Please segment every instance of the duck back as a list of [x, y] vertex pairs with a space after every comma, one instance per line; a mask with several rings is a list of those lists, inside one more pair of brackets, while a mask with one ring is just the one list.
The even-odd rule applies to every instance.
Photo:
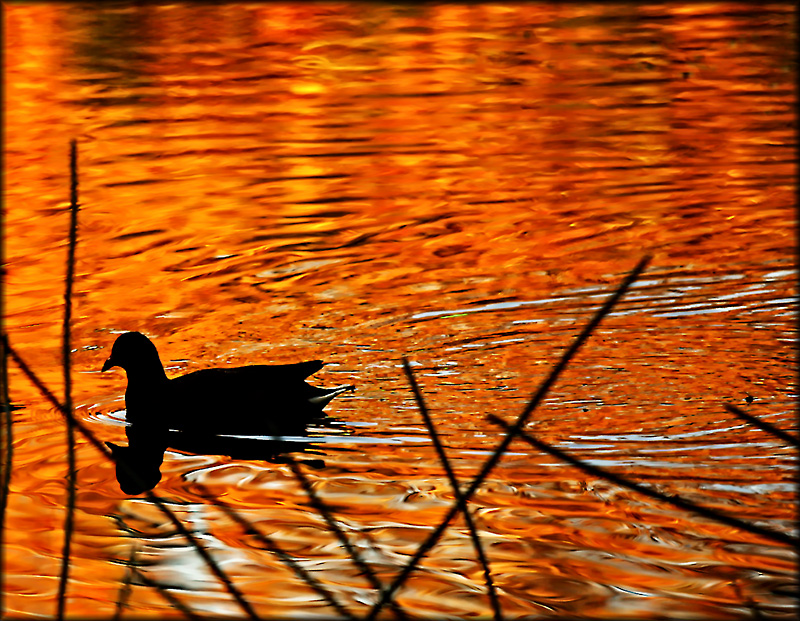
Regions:
[[329, 392], [307, 384], [304, 379], [323, 367], [321, 360], [288, 365], [255, 365], [243, 367], [205, 369], [170, 380], [167, 392], [168, 409], [163, 413], [169, 428], [197, 435], [222, 434], [261, 435], [284, 435], [295, 433], [311, 420], [322, 416], [322, 404], [317, 398]]

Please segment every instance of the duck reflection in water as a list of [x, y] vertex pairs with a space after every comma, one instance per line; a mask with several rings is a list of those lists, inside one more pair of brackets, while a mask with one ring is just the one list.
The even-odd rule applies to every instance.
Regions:
[[[133, 495], [152, 489], [161, 479], [160, 467], [167, 447], [196, 453], [229, 455], [234, 458], [275, 460], [281, 452], [296, 451], [308, 446], [294, 442], [259, 439], [265, 436], [304, 436], [309, 423], [325, 419], [323, 408], [337, 395], [355, 388], [350, 385], [327, 389], [311, 386], [304, 380], [324, 366], [320, 360], [284, 365], [258, 365], [230, 368], [203, 369], [172, 379], [167, 377], [155, 346], [147, 337], [138, 332], [127, 332], [117, 338], [102, 371], [118, 366], [126, 371], [128, 382], [125, 395], [128, 447], [107, 443], [115, 459], [117, 479], [123, 492]], [[142, 481], [137, 481], [119, 465], [124, 462]]]

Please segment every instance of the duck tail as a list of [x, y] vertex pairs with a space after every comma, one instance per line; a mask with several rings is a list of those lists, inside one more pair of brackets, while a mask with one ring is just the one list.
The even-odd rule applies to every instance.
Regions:
[[355, 387], [354, 385], [343, 385], [329, 389], [320, 389], [324, 391], [316, 396], [308, 398], [308, 402], [312, 404], [317, 405], [321, 408], [328, 404], [331, 400], [340, 394], [350, 391], [354, 393]]

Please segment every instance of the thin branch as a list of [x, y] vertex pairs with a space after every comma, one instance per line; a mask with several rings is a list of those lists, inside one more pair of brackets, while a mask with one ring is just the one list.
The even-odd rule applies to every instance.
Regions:
[[[290, 467], [304, 490], [309, 497], [312, 506], [322, 515], [329, 527], [334, 533], [350, 556], [356, 566], [363, 574], [373, 588], [380, 592], [384, 587], [370, 567], [364, 562], [358, 551], [351, 543], [334, 519], [331, 512], [318, 496], [295, 460], [287, 456], [286, 461]], [[392, 600], [390, 604], [398, 617], [406, 620], [407, 616], [398, 603]]]
[[[70, 144], [70, 220], [69, 239], [64, 300], [64, 315], [62, 337], [62, 360], [65, 398], [64, 406], [67, 411], [72, 412], [71, 349], [72, 292], [74, 277], [75, 253], [77, 239], [78, 189], [77, 154], [77, 144], [74, 138]], [[72, 535], [74, 524], [76, 485], [76, 474], [74, 417], [69, 415], [66, 419], [67, 427], [67, 460], [68, 464], [67, 485], [67, 496], [61, 569], [57, 599], [57, 619], [64, 619], [66, 603], [66, 591], [68, 585]]]
[[206, 486], [198, 482], [193, 483], [200, 491], [201, 496], [219, 508], [242, 528], [246, 534], [252, 535], [270, 551], [289, 567], [330, 605], [346, 618], [355, 621], [355, 617], [317, 580], [288, 554], [282, 550], [278, 544], [270, 537], [262, 532], [225, 502], [212, 495]]
[[467, 489], [447, 513], [440, 524], [420, 546], [415, 554], [399, 573], [388, 589], [384, 590], [380, 599], [372, 608], [367, 618], [372, 621], [396, 591], [405, 581], [421, 560], [442, 536], [452, 518], [466, 507], [466, 504], [498, 462], [501, 456], [507, 449], [517, 430], [522, 429], [531, 413], [535, 409], [572, 358], [602, 320], [611, 310], [649, 263], [651, 256], [645, 256], [598, 311], [567, 350], [537, 391], [533, 396], [513, 427], [515, 433], [508, 433]]
[[[212, 571], [251, 620], [259, 618], [250, 605], [209, 553], [166, 505], [149, 490], [144, 493], [149, 501], [156, 505], [175, 527], [180, 534], [184, 536], [197, 551]], [[115, 462], [111, 451], [79, 420], [61, 404], [24, 361], [10, 344], [7, 344], [8, 353], [23, 372], [52, 405], [61, 412], [64, 416], [73, 418], [73, 423], [75, 427], [91, 444], [111, 461]], [[131, 479], [142, 487], [146, 487], [136, 471], [122, 459], [118, 464]]]
[[586, 463], [536, 438], [527, 432], [520, 430], [515, 430], [503, 420], [493, 414], [489, 414], [488, 419], [504, 428], [508, 433], [514, 433], [534, 447], [564, 461], [590, 475], [607, 480], [611, 482], [654, 499], [659, 500], [718, 522], [752, 533], [785, 545], [796, 546], [800, 545], [800, 539], [784, 533], [749, 523], [729, 515], [694, 503], [678, 496], [667, 495], [628, 480], [621, 476], [607, 470]]
[[724, 403], [723, 405], [727, 411], [733, 414], [743, 420], [780, 439], [794, 447], [800, 449], [800, 441], [795, 437], [783, 430], [768, 422], [754, 416], [729, 403]]
[[[460, 487], [435, 427], [419, 387], [414, 376], [407, 358], [403, 357], [403, 367], [415, 397], [419, 409], [433, 442], [436, 451], [442, 463], [451, 486], [456, 500], [460, 498], [461, 494]], [[489, 562], [486, 556], [470, 512], [465, 504], [463, 513], [477, 556], [482, 567], [488, 595], [495, 620], [500, 621], [502, 617], [502, 612], [494, 585], [489, 566]]]

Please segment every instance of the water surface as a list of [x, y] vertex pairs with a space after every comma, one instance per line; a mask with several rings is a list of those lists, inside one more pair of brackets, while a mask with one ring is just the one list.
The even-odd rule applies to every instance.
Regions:
[[[118, 332], [138, 329], [152, 337], [171, 376], [213, 366], [284, 363], [320, 358], [330, 363], [313, 380], [321, 385], [356, 384], [357, 390], [327, 407], [335, 422], [310, 431], [325, 467], [304, 469], [314, 488], [383, 582], [390, 581], [455, 500], [404, 376], [400, 358], [409, 357], [459, 480], [469, 482], [503, 436], [485, 414], [513, 420], [580, 329], [645, 252], [653, 255], [651, 266], [575, 359], [532, 417], [531, 432], [584, 460], [764, 526], [796, 535], [796, 451], [725, 412], [727, 401], [788, 430], [796, 427], [796, 12], [785, 3], [415, 5], [270, 3], [247, 5], [12, 5], [6, 7], [6, 327], [11, 342], [50, 387], [61, 394], [60, 336], [68, 214], [68, 142], [79, 141], [81, 206], [73, 330], [76, 414], [103, 440], [124, 443], [124, 373], [99, 371]], [[797, 558], [791, 549], [636, 495], [515, 442], [469, 505], [491, 564], [504, 616], [696, 619], [794, 618]], [[262, 617], [330, 616], [335, 613], [279, 560], [201, 495], [201, 482], [272, 537], [359, 617], [376, 597], [285, 465], [169, 451], [156, 492], [200, 537]], [[68, 614], [111, 617], [133, 548], [148, 579], [161, 583], [200, 615], [242, 614], [192, 550], [147, 500], [121, 494], [111, 465], [79, 438], [77, 507]], [[5, 532], [5, 604], [9, 614], [26, 618], [54, 615], [64, 518], [65, 434], [61, 418], [13, 366], [14, 468]], [[463, 618], [490, 616], [482, 574], [462, 518], [457, 520], [396, 598], [410, 616]], [[181, 616], [158, 592], [134, 579], [126, 615], [155, 618]]]

